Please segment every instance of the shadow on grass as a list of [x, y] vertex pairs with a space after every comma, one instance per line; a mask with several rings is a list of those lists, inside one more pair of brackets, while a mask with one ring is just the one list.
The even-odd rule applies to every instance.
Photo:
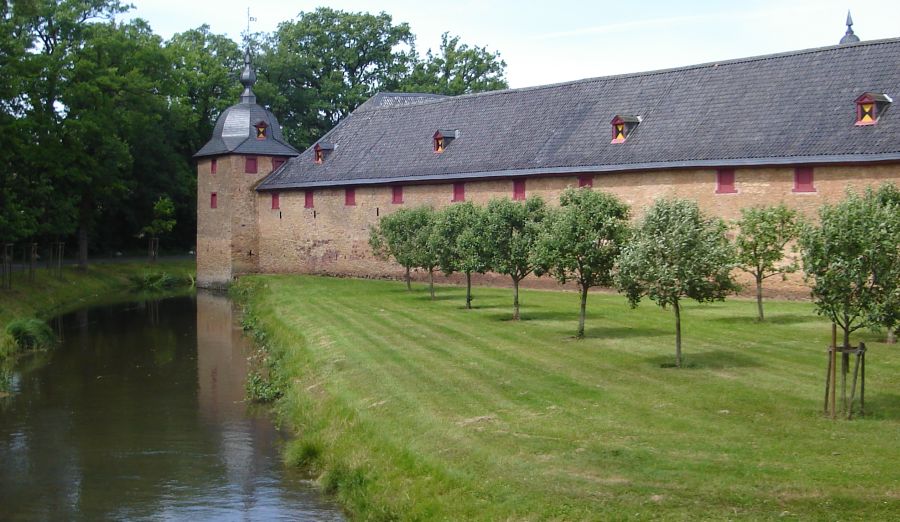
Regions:
[[[883, 420], [900, 420], [900, 394], [890, 393], [872, 393], [867, 391], [865, 402], [865, 416], [861, 417], [862, 419]], [[854, 403], [854, 410], [858, 412], [859, 404], [859, 398], [858, 393]], [[854, 413], [854, 419], [859, 419], [858, 415]]]
[[[683, 369], [715, 369], [736, 368], [757, 367], [762, 366], [756, 358], [737, 352], [717, 350], [718, 351], [702, 352], [693, 354], [689, 353], [683, 354]], [[663, 368], [675, 368], [674, 361], [674, 346], [672, 346], [672, 355], [657, 356], [653, 356], [646, 359], [649, 364]]]
[[712, 318], [707, 320], [728, 324], [739, 325], [754, 325], [763, 326], [767, 324], [778, 325], [782, 325], [793, 324], [816, 321], [819, 317], [813, 314], [777, 314], [765, 318], [764, 322], [759, 322], [755, 315], [724, 317]]
[[[663, 329], [646, 327], [636, 328], [632, 328], [621, 326], [601, 326], [597, 327], [585, 327], [585, 339], [606, 339], [647, 337], [672, 336], [673, 335], [671, 331]], [[577, 318], [573, 321], [573, 325], [577, 325]]]

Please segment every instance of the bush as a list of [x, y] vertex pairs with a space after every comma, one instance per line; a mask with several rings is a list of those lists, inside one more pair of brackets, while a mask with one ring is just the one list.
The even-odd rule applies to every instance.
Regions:
[[13, 339], [16, 345], [19, 350], [45, 349], [50, 347], [56, 342], [56, 337], [52, 330], [45, 322], [35, 318], [26, 318], [12, 321], [8, 325], [6, 331]]
[[129, 278], [133, 290], [140, 291], [155, 291], [169, 289], [184, 285], [190, 284], [189, 280], [177, 277], [165, 272], [146, 272], [142, 274], [131, 276]]

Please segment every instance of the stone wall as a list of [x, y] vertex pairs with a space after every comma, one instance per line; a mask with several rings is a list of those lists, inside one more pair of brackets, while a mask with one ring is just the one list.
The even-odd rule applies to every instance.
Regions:
[[[314, 191], [314, 209], [304, 208], [304, 190], [287, 191], [279, 193], [280, 209], [271, 210], [271, 192], [256, 194], [259, 229], [257, 270], [268, 273], [308, 273], [373, 277], [400, 277], [403, 271], [396, 264], [375, 259], [368, 245], [369, 229], [382, 216], [400, 208], [431, 205], [437, 208], [451, 204], [453, 191], [452, 183], [403, 186], [404, 204], [392, 204], [392, 189], [388, 186], [356, 188], [356, 206], [345, 206], [344, 189], [318, 189]], [[814, 172], [815, 193], [794, 193], [794, 168], [786, 167], [736, 169], [735, 177], [736, 194], [716, 194], [716, 169], [706, 169], [604, 174], [596, 174], [593, 179], [593, 189], [613, 192], [631, 205], [636, 217], [658, 197], [672, 196], [697, 200], [705, 211], [730, 220], [740, 218], [740, 208], [755, 205], [785, 203], [813, 219], [820, 204], [841, 200], [847, 188], [860, 189], [886, 181], [900, 182], [900, 165], [818, 167]], [[528, 177], [526, 184], [526, 196], [539, 195], [552, 204], [557, 203], [560, 192], [569, 186], [578, 186], [577, 176]], [[512, 197], [512, 180], [466, 181], [465, 188], [466, 199], [482, 205], [493, 197]], [[773, 281], [768, 287], [785, 296], [807, 292], [798, 275], [785, 282]], [[553, 284], [531, 281], [541, 286]]]

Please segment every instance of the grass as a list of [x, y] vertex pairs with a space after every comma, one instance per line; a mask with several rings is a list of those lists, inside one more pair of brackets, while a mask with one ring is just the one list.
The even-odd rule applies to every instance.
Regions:
[[[22, 339], [28, 339], [27, 333], [36, 333], [42, 344], [46, 344], [46, 328], [42, 335], [36, 326], [57, 314], [85, 306], [135, 297], [135, 292], [152, 290], [171, 289], [171, 280], [177, 280], [183, 285], [190, 282], [195, 269], [194, 260], [162, 261], [151, 267], [144, 263], [123, 263], [91, 265], [85, 272], [73, 267], [64, 267], [62, 280], [39, 268], [34, 283], [27, 282], [27, 274], [23, 272], [14, 272], [12, 290], [0, 289], [0, 366], [22, 348], [28, 348], [16, 342], [14, 332], [23, 332]], [[23, 325], [31, 326], [23, 330]]]
[[276, 408], [299, 435], [285, 450], [286, 460], [303, 465], [359, 519], [516, 520], [726, 519], [895, 519], [900, 516], [900, 384], [900, 349], [868, 339], [867, 417], [852, 421], [832, 421], [821, 416], [829, 325], [815, 315], [809, 302], [768, 302], [766, 323], [756, 323], [753, 300], [686, 306], [683, 313], [686, 369], [667, 368], [674, 358], [673, 315], [648, 302], [632, 311], [620, 295], [591, 294], [585, 340], [576, 341], [578, 294], [529, 290], [523, 293], [523, 321], [512, 322], [511, 290], [477, 288], [475, 310], [463, 310], [464, 289], [444, 286], [432, 302], [423, 288], [408, 292], [396, 282], [292, 276], [243, 277], [235, 292], [246, 304], [259, 340], [277, 362], [269, 367], [287, 387]]

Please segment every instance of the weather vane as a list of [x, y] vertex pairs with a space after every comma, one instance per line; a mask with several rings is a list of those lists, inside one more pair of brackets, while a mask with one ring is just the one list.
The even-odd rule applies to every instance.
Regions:
[[245, 46], [249, 47], [251, 35], [250, 28], [251, 21], [252, 22], [258, 21], [256, 17], [251, 16], [250, 9], [248, 6], [247, 11], [247, 23], [246, 30], [244, 34]]

